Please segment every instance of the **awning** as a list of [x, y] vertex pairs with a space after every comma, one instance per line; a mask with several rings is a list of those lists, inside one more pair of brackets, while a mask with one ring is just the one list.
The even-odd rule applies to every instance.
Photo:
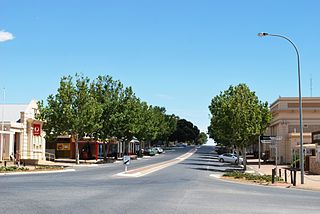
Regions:
[[[304, 144], [303, 147], [306, 148], [312, 149], [316, 149], [316, 144]], [[300, 147], [300, 145], [297, 145], [294, 147], [299, 149]]]

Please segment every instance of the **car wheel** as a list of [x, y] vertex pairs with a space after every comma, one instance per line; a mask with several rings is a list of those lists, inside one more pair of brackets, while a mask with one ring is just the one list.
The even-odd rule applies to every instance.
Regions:
[[223, 163], [224, 161], [225, 160], [221, 158], [220, 157], [219, 162]]

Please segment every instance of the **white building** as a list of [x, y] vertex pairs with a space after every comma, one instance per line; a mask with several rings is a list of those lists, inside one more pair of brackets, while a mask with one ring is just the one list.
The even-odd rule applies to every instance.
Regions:
[[23, 105], [15, 104], [8, 104], [0, 105], [0, 112], [2, 116], [0, 124], [0, 161], [17, 159], [26, 163], [37, 163], [38, 161], [45, 160], [45, 141], [44, 136], [45, 134], [42, 130], [42, 122], [35, 119], [35, 115], [38, 110], [38, 106], [36, 101], [32, 100], [29, 104], [21, 104]]

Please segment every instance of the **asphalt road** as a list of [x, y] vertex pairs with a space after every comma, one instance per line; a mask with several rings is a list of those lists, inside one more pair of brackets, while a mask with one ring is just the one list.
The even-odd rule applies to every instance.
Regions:
[[[232, 165], [218, 162], [216, 155], [212, 153], [212, 147], [203, 146], [194, 155], [182, 162], [139, 178], [120, 177], [115, 175], [123, 170], [122, 163], [101, 165], [93, 167], [76, 167], [76, 172], [71, 172], [48, 174], [0, 176], [0, 214], [13, 213], [114, 213], [120, 214], [125, 213], [135, 214], [148, 213], [194, 213], [198, 214], [219, 213], [319, 213], [320, 207], [320, 192], [298, 190], [233, 183], [214, 178], [211, 174], [221, 175], [222, 171], [233, 169]], [[190, 150], [190, 148], [185, 148], [147, 159], [133, 161], [128, 169], [132, 169], [172, 159]]]

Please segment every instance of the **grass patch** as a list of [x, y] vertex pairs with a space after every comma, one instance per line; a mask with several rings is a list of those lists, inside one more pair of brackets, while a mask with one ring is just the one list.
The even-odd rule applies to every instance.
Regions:
[[[272, 182], [272, 176], [270, 175], [260, 175], [248, 173], [238, 172], [228, 172], [223, 175], [225, 177], [230, 177], [236, 179], [242, 179], [250, 181], [262, 183], [265, 182]], [[282, 178], [276, 177], [275, 181], [283, 181], [283, 179]]]
[[0, 172], [8, 172], [23, 171], [28, 171], [29, 169], [24, 167], [10, 166], [6, 167], [2, 166], [0, 168]]

